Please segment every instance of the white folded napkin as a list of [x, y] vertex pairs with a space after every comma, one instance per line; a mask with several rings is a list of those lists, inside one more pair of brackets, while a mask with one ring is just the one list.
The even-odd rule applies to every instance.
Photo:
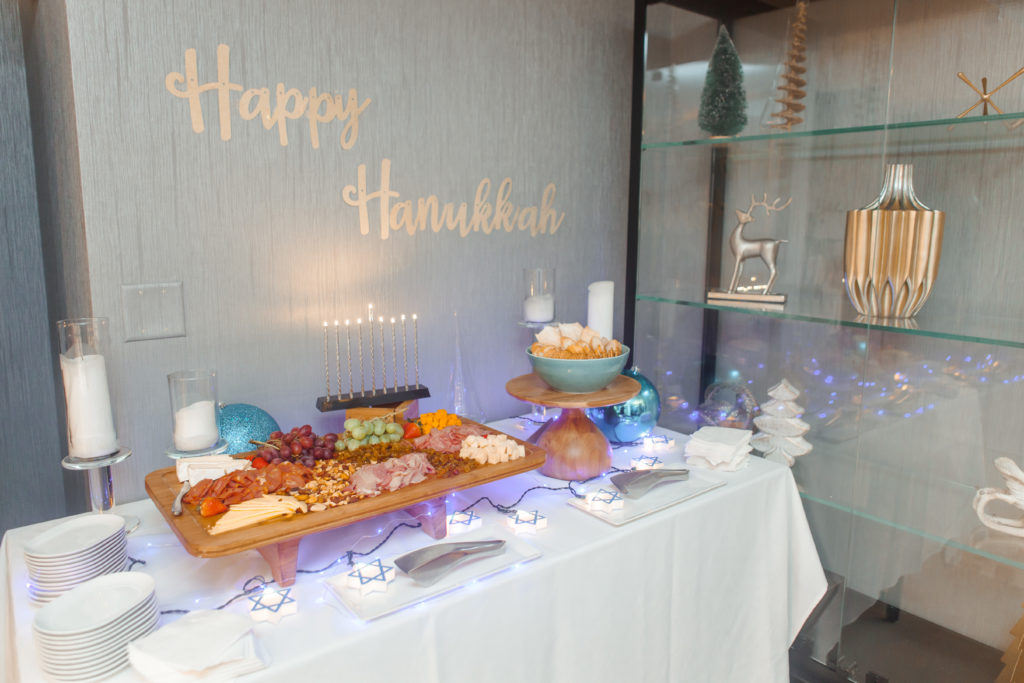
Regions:
[[222, 611], [200, 610], [188, 614], [145, 637], [130, 643], [128, 647], [129, 659], [134, 669], [146, 679], [155, 683], [176, 683], [182, 681], [228, 681], [236, 677], [264, 668], [266, 662], [258, 655], [250, 618]]
[[718, 427], [703, 427], [692, 435], [683, 448], [688, 464], [700, 468], [724, 471], [735, 471], [746, 465], [752, 448], [750, 444], [752, 430]]
[[741, 447], [749, 443], [752, 434], [751, 430], [722, 427], [712, 426], [706, 426], [701, 428], [691, 436], [690, 441], [696, 441], [699, 443], [721, 445], [726, 447], [735, 448]]

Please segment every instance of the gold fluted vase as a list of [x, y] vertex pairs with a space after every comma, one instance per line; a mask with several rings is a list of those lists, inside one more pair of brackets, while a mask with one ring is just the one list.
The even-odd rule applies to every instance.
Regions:
[[912, 180], [912, 164], [889, 164], [887, 168], [882, 192], [876, 200], [863, 208], [847, 212], [844, 265], [846, 287], [852, 305], [863, 317], [906, 318], [916, 314], [930, 295], [939, 267], [945, 213], [927, 208], [915, 195]]

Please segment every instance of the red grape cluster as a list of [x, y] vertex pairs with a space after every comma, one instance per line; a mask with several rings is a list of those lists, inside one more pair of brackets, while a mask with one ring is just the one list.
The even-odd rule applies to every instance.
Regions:
[[307, 467], [312, 467], [317, 460], [326, 460], [333, 457], [335, 443], [338, 439], [338, 435], [334, 433], [327, 433], [318, 437], [307, 423], [301, 427], [294, 427], [288, 432], [276, 431], [270, 434], [268, 441], [269, 445], [265, 445], [258, 449], [257, 456], [263, 458], [267, 463], [276, 464], [283, 462], [298, 462]]

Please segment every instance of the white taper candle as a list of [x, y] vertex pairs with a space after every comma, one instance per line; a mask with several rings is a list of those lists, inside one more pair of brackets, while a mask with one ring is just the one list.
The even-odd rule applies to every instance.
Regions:
[[350, 320], [345, 320], [347, 344], [347, 361], [349, 384], [350, 389], [349, 394], [349, 399], [353, 398], [353, 379], [352, 366], [351, 343]]
[[323, 321], [323, 351], [325, 367], [326, 398], [329, 400], [331, 395], [328, 350], [328, 321]]
[[365, 374], [363, 360], [363, 354], [361, 330], [361, 318], [357, 318], [357, 329], [358, 351], [359, 362], [361, 382], [361, 394], [365, 394]]
[[340, 330], [339, 321], [335, 319], [334, 323], [336, 343], [336, 360], [337, 388], [338, 390], [337, 397], [339, 401], [341, 399], [342, 383], [342, 377], [340, 363]]
[[373, 307], [372, 303], [368, 305], [369, 315], [368, 319], [369, 335], [370, 358], [371, 368], [371, 391], [374, 395], [376, 391], [375, 368], [374, 346], [373, 325]]
[[383, 324], [384, 319], [382, 316], [378, 317], [381, 349], [382, 375], [383, 392], [386, 393], [387, 387], [386, 367], [385, 346], [385, 342]]
[[394, 376], [393, 385], [394, 383], [394, 391], [398, 392], [397, 375], [397, 350], [395, 326], [396, 318], [390, 318], [391, 328], [392, 349], [392, 353]]
[[418, 319], [417, 314], [413, 314], [412, 317], [414, 329], [414, 365], [416, 385], [417, 387], [420, 385], [418, 353]]

